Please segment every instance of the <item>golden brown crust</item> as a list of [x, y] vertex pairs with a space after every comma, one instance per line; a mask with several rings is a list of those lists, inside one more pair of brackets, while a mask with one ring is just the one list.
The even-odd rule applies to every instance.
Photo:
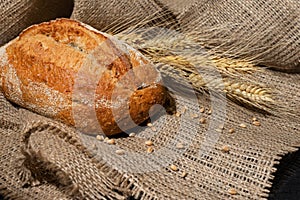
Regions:
[[[115, 40], [112, 36], [96, 31], [79, 22], [68, 19], [59, 19], [30, 27], [22, 32], [19, 37], [12, 41], [9, 45], [5, 47], [7, 59], [6, 64], [1, 63], [0, 69], [2, 80], [2, 88], [6, 97], [12, 101], [26, 108], [55, 119], [60, 120], [70, 125], [78, 125], [74, 117], [74, 91], [74, 85], [78, 84], [88, 88], [90, 85], [85, 86], [86, 81], [80, 82], [77, 76], [82, 76], [87, 80], [96, 78], [95, 86], [94, 107], [98, 121], [104, 133], [108, 135], [113, 135], [121, 131], [116, 121], [120, 113], [113, 113], [112, 107], [116, 107], [120, 110], [128, 109], [133, 121], [138, 124], [148, 118], [148, 112], [153, 104], [164, 104], [166, 93], [164, 88], [160, 86], [161, 78], [150, 62], [132, 48]], [[84, 110], [85, 105], [75, 102], [80, 107]], [[117, 99], [123, 99], [118, 102], [113, 102]], [[92, 99], [82, 99], [88, 102]], [[147, 86], [141, 89], [140, 85]]]

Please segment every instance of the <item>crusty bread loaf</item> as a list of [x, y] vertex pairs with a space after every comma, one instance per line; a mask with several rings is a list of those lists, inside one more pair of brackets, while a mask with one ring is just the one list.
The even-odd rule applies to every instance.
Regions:
[[161, 77], [151, 63], [137, 51], [129, 46], [117, 40], [112, 36], [98, 31], [88, 26], [76, 21], [68, 19], [59, 19], [32, 26], [25, 30], [15, 39], [1, 48], [1, 60], [0, 64], [1, 80], [1, 87], [6, 98], [21, 106], [46, 116], [80, 128], [90, 134], [99, 134], [99, 131], [108, 135], [113, 135], [133, 127], [134, 123], [139, 124], [146, 120], [149, 116], [149, 110], [155, 104], [164, 104], [167, 97], [167, 92], [161, 84]]

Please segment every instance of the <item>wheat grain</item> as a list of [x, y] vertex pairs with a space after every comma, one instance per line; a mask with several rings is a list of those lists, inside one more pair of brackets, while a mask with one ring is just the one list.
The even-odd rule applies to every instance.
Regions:
[[198, 114], [196, 114], [194, 113], [190, 115], [192, 119], [194, 119], [199, 117]]
[[216, 132], [221, 133], [222, 133], [222, 129], [215, 129]]
[[136, 135], [137, 134], [133, 132], [129, 134], [129, 137], [135, 137]]
[[148, 128], [149, 127], [152, 127], [153, 125], [153, 124], [149, 122], [150, 123], [147, 123]]
[[102, 135], [98, 135], [97, 134], [96, 139], [100, 141], [104, 141], [104, 136]]
[[259, 68], [250, 62], [245, 60], [228, 58], [228, 57], [211, 56], [210, 58], [216, 66], [219, 69], [223, 72], [233, 76], [238, 76], [239, 74], [248, 73], [248, 74], [251, 73], [255, 72], [260, 71], [260, 68]]
[[228, 191], [228, 193], [232, 195], [236, 195], [237, 194], [237, 190], [233, 188], [230, 188]]
[[228, 145], [224, 145], [222, 148], [222, 152], [227, 153], [230, 151], [230, 147]]
[[175, 116], [178, 117], [182, 116], [181, 115], [181, 113], [180, 112], [176, 112]]
[[153, 144], [154, 143], [150, 140], [148, 140], [144, 143], [148, 146], [152, 146]]
[[232, 128], [227, 131], [232, 134], [233, 132], [234, 134], [235, 130], [236, 129]]
[[206, 123], [206, 119], [203, 117], [199, 119], [199, 121], [201, 124], [205, 124]]
[[241, 128], [246, 128], [247, 127], [246, 124], [242, 123], [239, 125]]
[[111, 145], [114, 145], [116, 143], [114, 139], [109, 139], [108, 141], [107, 139], [107, 143]]
[[158, 130], [154, 127], [151, 127], [151, 129], [154, 133], [155, 132]]
[[200, 108], [200, 113], [204, 113], [205, 112], [205, 108], [203, 107]]
[[177, 149], [184, 149], [184, 145], [181, 143], [177, 143], [176, 146]]
[[172, 164], [170, 167], [171, 170], [174, 171], [178, 171], [179, 170], [177, 166]]
[[116, 154], [120, 155], [124, 155], [125, 153], [125, 151], [121, 149], [117, 149], [119, 150], [116, 150]]
[[258, 126], [260, 126], [262, 124], [258, 121], [253, 121], [253, 125]]
[[185, 171], [183, 171], [181, 175], [182, 178], [184, 178], [189, 174]]
[[153, 153], [154, 151], [153, 146], [152, 148], [151, 146], [147, 148], [147, 153]]
[[207, 114], [210, 115], [212, 114], [212, 109], [209, 109]]

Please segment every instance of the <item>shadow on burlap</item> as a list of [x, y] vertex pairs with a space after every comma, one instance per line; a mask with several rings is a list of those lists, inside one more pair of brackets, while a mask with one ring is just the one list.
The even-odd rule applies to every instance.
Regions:
[[[90, 136], [82, 135], [74, 129], [26, 110], [13, 105], [0, 94], [0, 135], [1, 139], [0, 194], [12, 199], [164, 199], [263, 199], [269, 196], [273, 180], [276, 187], [271, 190], [276, 194], [277, 181], [275, 175], [279, 163], [283, 156], [297, 151], [300, 145], [299, 124], [300, 76], [296, 74], [288, 74], [267, 69], [264, 74], [256, 73], [255, 81], [265, 84], [276, 90], [276, 98], [295, 111], [295, 115], [283, 115], [272, 116], [248, 109], [232, 102], [216, 98], [212, 105], [212, 94], [199, 94], [197, 100], [178, 95], [176, 97], [176, 106], [178, 111], [186, 110], [180, 117], [172, 115], [166, 115], [153, 122], [156, 131], [148, 127], [141, 127], [136, 137], [124, 137], [116, 138], [116, 145], [109, 145]], [[90, 5], [93, 9], [88, 9], [86, 1], [76, 1], [73, 17], [86, 22], [96, 23], [100, 16], [96, 15], [103, 6], [99, 7], [100, 3], [95, 2]], [[136, 16], [144, 17], [158, 8], [166, 9], [165, 4], [147, 1], [154, 6], [146, 6], [144, 1], [135, 1], [139, 3], [132, 5], [135, 9]], [[147, 148], [144, 144], [149, 138], [154, 144], [154, 153], [146, 154]], [[254, 126], [251, 121], [254, 116], [260, 121], [261, 126]], [[169, 5], [170, 13], [183, 12]], [[125, 155], [119, 155], [114, 152], [119, 149], [125, 150]], [[206, 119], [206, 124], [200, 124], [198, 119], [202, 117]], [[180, 170], [174, 171], [169, 168], [172, 163]], [[176, 148], [177, 143], [185, 144], [183, 149]], [[136, 10], [148, 8], [144, 15]], [[205, 112], [198, 112], [201, 107], [205, 107]], [[229, 152], [224, 152], [225, 145], [229, 147]], [[231, 128], [235, 129], [235, 133], [228, 133]], [[106, 24], [113, 24], [108, 20], [117, 20], [108, 18]], [[293, 163], [293, 169], [297, 169], [297, 163]], [[229, 194], [234, 188], [236, 195]], [[241, 123], [245, 124], [246, 128], [239, 127]], [[221, 104], [226, 109], [218, 109]], [[128, 19], [128, 15], [124, 15], [124, 20]], [[291, 159], [282, 160], [289, 163]], [[223, 126], [220, 132], [218, 125]], [[117, 18], [123, 17], [121, 12]], [[109, 7], [114, 7], [112, 2]], [[185, 171], [186, 176], [182, 176]]]

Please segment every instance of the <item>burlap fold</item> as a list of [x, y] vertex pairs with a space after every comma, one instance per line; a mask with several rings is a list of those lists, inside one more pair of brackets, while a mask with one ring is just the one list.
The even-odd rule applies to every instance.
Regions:
[[[166, 114], [154, 120], [152, 126], [138, 127], [135, 137], [122, 136], [114, 139], [116, 144], [110, 145], [94, 137], [82, 134], [73, 128], [23, 109], [7, 101], [0, 92], [0, 194], [7, 199], [267, 199], [270, 192], [276, 190], [272, 186], [276, 170], [283, 156], [297, 151], [300, 145], [300, 104], [300, 74], [290, 74], [266, 69], [250, 73], [244, 73], [243, 78], [266, 86], [274, 91], [275, 98], [287, 112], [281, 109], [276, 115], [267, 114], [226, 99], [212, 93], [197, 93], [192, 90], [190, 95], [183, 94], [175, 90], [171, 92], [176, 104], [176, 108], [181, 115]], [[168, 1], [89, 1], [77, 0], [72, 17], [95, 26], [102, 30], [125, 33], [127, 29], [138, 24], [148, 27], [152, 25], [169, 28], [187, 34], [192, 31], [199, 31], [199, 43], [206, 43], [210, 48], [206, 51], [224, 55], [241, 56], [252, 61], [256, 64], [264, 64], [281, 68], [293, 68], [299, 64], [299, 15], [299, 7], [296, 1], [270, 1], [263, 1], [259, 4], [253, 3], [258, 1], [214, 1], [189, 1], [184, 5], [172, 3]], [[4, 28], [1, 34], [1, 42], [5, 42], [28, 24], [16, 25], [17, 29]], [[148, 150], [149, 146], [144, 143], [149, 140], [153, 142], [153, 152]], [[24, 7], [11, 6], [21, 13], [26, 13]], [[24, 1], [24, 6], [32, 11], [31, 4]], [[259, 121], [260, 125], [253, 125], [253, 116]], [[159, 21], [160, 17], [165, 18], [173, 22]], [[267, 34], [271, 29], [274, 23], [273, 34]], [[206, 29], [214, 24], [216, 28]], [[17, 13], [13, 18], [20, 19]], [[224, 28], [219, 36], [220, 27]], [[3, 11], [5, 17], [10, 15]], [[229, 22], [235, 25], [227, 26]], [[208, 36], [206, 30], [211, 30]]]
[[29, 26], [34, 24], [39, 23], [60, 17], [69, 17], [73, 9], [73, 1], [71, 0], [60, 1], [58, 0], [51, 1], [43, 0], [28, 0], [18, 1], [0, 0], [0, 11], [1, 15], [0, 22], [0, 46], [6, 43], [10, 40], [16, 37], [21, 31]]
[[299, 54], [300, 16], [299, 8], [300, 4], [298, 0], [271, 1], [273, 0], [262, 1], [246, 0], [247, 1], [235, 0], [217, 0], [211, 1], [205, 0], [195, 1], [191, 0], [187, 1], [174, 1], [168, 0], [154, 1], [156, 0], [146, 1], [92, 1], [76, 0], [72, 17], [90, 24], [103, 31], [109, 30], [113, 32], [117, 32], [127, 27], [134, 26], [140, 21], [149, 20], [149, 17], [156, 18], [160, 18], [161, 14], [165, 19], [165, 10], [170, 10], [168, 17], [171, 18], [170, 11], [175, 16], [180, 25], [182, 31], [186, 33], [193, 31], [198, 39], [210, 48], [214, 48], [215, 53], [241, 57], [255, 62], [256, 63], [282, 70], [295, 71], [299, 72], [300, 68]]

